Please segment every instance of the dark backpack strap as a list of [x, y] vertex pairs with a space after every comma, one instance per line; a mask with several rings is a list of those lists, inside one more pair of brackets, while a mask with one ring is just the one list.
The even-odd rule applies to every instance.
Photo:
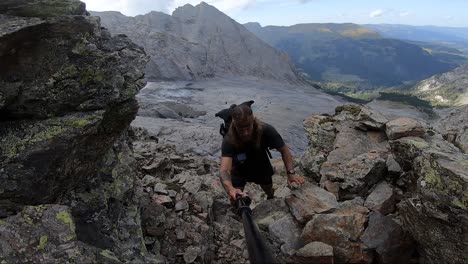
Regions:
[[267, 148], [265, 149], [267, 154], [270, 159], [272, 159], [272, 155], [269, 149]]

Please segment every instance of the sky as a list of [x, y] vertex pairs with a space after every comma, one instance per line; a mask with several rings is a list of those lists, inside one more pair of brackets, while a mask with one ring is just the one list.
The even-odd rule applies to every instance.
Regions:
[[[459, 27], [468, 27], [468, 0], [204, 0], [208, 4], [212, 5], [240, 23], [258, 22], [263, 26], [272, 25], [287, 26], [302, 23], [345, 23], [349, 22], [360, 24], [384, 24], [429, 25]], [[86, 3], [88, 11], [119, 11], [128, 16], [133, 16], [147, 13], [151, 11], [158, 11], [170, 14], [176, 7], [188, 4], [196, 5], [202, 1], [196, 0], [80, 0]]]

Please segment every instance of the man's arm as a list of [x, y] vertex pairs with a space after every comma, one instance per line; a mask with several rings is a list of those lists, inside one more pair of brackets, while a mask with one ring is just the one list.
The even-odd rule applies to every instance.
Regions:
[[283, 162], [284, 162], [285, 168], [287, 172], [287, 178], [289, 186], [293, 183], [298, 183], [296, 184], [303, 185], [304, 183], [304, 179], [302, 176], [295, 174], [297, 173], [291, 174], [289, 174], [288, 171], [293, 170], [294, 168], [293, 160], [291, 152], [290, 152], [288, 147], [285, 143], [283, 146], [277, 149], [281, 154]]
[[236, 194], [238, 193], [242, 194], [242, 190], [234, 188], [232, 182], [231, 176], [232, 162], [232, 158], [230, 157], [221, 157], [220, 173], [219, 176], [221, 182], [226, 192], [230, 197], [231, 201], [236, 199]]

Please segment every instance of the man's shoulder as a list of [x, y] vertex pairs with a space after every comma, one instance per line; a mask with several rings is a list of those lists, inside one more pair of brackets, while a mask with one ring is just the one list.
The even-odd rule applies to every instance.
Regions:
[[263, 122], [263, 129], [264, 133], [271, 133], [277, 130], [270, 124]]

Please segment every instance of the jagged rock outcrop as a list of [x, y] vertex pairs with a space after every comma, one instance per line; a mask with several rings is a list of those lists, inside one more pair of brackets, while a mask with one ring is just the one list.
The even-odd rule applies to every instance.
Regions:
[[[305, 120], [304, 124], [310, 141], [309, 150], [304, 155], [300, 163], [306, 174], [313, 180], [321, 183], [324, 188], [335, 194], [339, 200], [356, 199], [365, 199], [364, 206], [376, 213], [371, 213], [368, 226], [360, 240], [365, 244], [366, 251], [375, 252], [375, 257], [368, 255], [368, 260], [374, 258], [382, 263], [392, 263], [408, 261], [414, 249], [411, 236], [419, 245], [418, 251], [422, 262], [433, 263], [452, 262], [462, 262], [467, 257], [466, 252], [467, 242], [465, 237], [468, 215], [467, 207], [468, 157], [450, 142], [443, 139], [454, 139], [447, 136], [443, 136], [422, 122], [408, 118], [386, 121], [377, 114], [369, 115], [372, 111], [362, 106], [349, 105], [338, 107], [334, 116], [315, 115]], [[350, 261], [342, 258], [350, 255], [343, 253], [346, 248], [337, 243], [328, 242], [337, 250], [335, 257], [344, 261]], [[460, 120], [459, 116], [453, 114], [448, 117]], [[452, 123], [453, 129], [457, 127], [446, 118], [445, 122]], [[398, 247], [398, 255], [395, 250], [390, 247]], [[380, 233], [381, 237], [377, 238], [374, 233]]]
[[0, 216], [7, 226], [0, 229], [0, 240], [4, 241], [8, 237], [23, 236], [25, 240], [15, 240], [14, 244], [1, 243], [0, 259], [8, 262], [16, 262], [18, 258], [54, 262], [105, 262], [123, 260], [144, 260], [138, 207], [133, 199], [134, 187], [134, 164], [126, 141], [122, 135], [135, 117], [138, 107], [134, 96], [145, 85], [143, 69], [148, 59], [142, 48], [134, 44], [126, 37], [121, 35], [112, 37], [106, 29], [100, 27], [99, 18], [88, 16], [83, 3], [74, 0], [45, 1], [26, 0], [22, 1], [3, 1], [0, 5], [0, 145]]
[[465, 153], [468, 153], [468, 105], [461, 106], [451, 109], [447, 115], [437, 122], [436, 126], [438, 131], [440, 131], [445, 139], [450, 142], [456, 146]]
[[117, 12], [91, 12], [101, 17], [104, 26], [108, 27], [113, 34], [126, 34], [136, 43], [144, 47], [146, 51], [151, 57], [146, 69], [146, 77], [150, 80], [189, 80], [228, 76], [252, 76], [260, 78], [292, 82], [300, 82], [286, 54], [271, 47], [262, 41], [235, 21], [208, 4], [202, 2], [196, 6], [188, 4], [176, 9], [171, 16], [160, 12], [151, 12], [147, 14], [134, 17], [127, 17]]

